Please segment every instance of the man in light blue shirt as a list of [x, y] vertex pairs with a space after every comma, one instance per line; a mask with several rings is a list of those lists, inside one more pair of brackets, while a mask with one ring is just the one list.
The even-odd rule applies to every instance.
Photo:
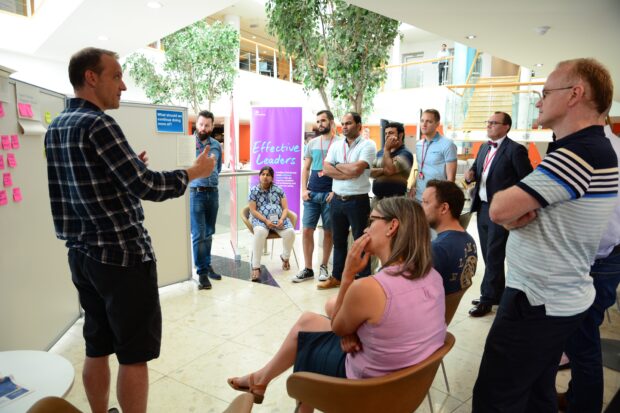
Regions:
[[221, 276], [214, 271], [211, 265], [211, 255], [212, 237], [215, 232], [215, 227], [219, 205], [218, 181], [222, 166], [222, 153], [220, 143], [211, 136], [214, 126], [214, 115], [208, 111], [201, 111], [198, 115], [196, 122], [195, 140], [196, 144], [196, 155], [200, 154], [206, 146], [210, 146], [210, 152], [216, 159], [217, 166], [213, 171], [210, 176], [194, 180], [190, 185], [190, 210], [191, 232], [194, 264], [199, 278], [199, 289], [211, 289], [209, 278], [216, 280], [221, 280]]
[[427, 182], [434, 179], [441, 180], [455, 181], [457, 166], [457, 149], [455, 144], [449, 139], [441, 135], [437, 130], [440, 123], [440, 115], [438, 111], [434, 109], [428, 109], [423, 112], [420, 122], [421, 132], [425, 137], [416, 143], [416, 158], [418, 167], [417, 171], [412, 169], [412, 174], [415, 174], [415, 186], [411, 188], [410, 197], [414, 197], [419, 202], [421, 202], [423, 193], [426, 187]]
[[[347, 252], [349, 226], [355, 240], [361, 236], [367, 225], [368, 218], [370, 214], [370, 203], [368, 195], [371, 188], [370, 179], [370, 168], [376, 156], [376, 147], [373, 141], [361, 137], [362, 121], [360, 115], [354, 112], [349, 112], [342, 118], [342, 131], [346, 139], [331, 146], [324, 162], [324, 174], [332, 178], [332, 189], [334, 196], [331, 202], [331, 218], [333, 243], [334, 247], [332, 276], [325, 281], [317, 285], [318, 290], [339, 287]], [[358, 275], [365, 276], [370, 275], [370, 264]]]

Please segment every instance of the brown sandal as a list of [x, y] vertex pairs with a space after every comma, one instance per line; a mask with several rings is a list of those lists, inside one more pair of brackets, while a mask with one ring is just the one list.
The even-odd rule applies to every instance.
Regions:
[[290, 264], [289, 259], [284, 259], [280, 254], [280, 256], [282, 263], [282, 269], [286, 271], [290, 270]]
[[261, 268], [252, 268], [251, 279], [252, 282], [255, 282], [260, 281], [261, 272]]
[[[267, 385], [264, 384], [260, 385], [254, 383], [253, 373], [249, 375], [248, 382], [249, 386], [247, 387], [238, 385], [234, 382], [240, 377], [228, 378], [227, 381], [230, 387], [237, 391], [245, 392], [253, 394], [255, 404], [261, 404], [264, 399], [264, 393], [266, 390]], [[256, 392], [258, 391], [262, 391], [262, 394]]]

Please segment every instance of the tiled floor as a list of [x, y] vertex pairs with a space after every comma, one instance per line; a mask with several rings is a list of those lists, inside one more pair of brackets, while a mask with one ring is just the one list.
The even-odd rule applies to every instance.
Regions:
[[[161, 357], [149, 364], [150, 379], [149, 412], [222, 412], [238, 394], [227, 386], [226, 378], [251, 372], [266, 362], [276, 351], [291, 325], [303, 311], [323, 312], [324, 301], [336, 291], [316, 291], [316, 282], [309, 281], [295, 285], [288, 280], [297, 270], [292, 259], [292, 270], [285, 272], [281, 270], [278, 255], [282, 241], [276, 241], [274, 259], [264, 255], [262, 262], [270, 271], [278, 286], [257, 284], [240, 278], [224, 277], [222, 281], [214, 281], [212, 290], [198, 291], [194, 282], [186, 282], [162, 288], [160, 292], [164, 322]], [[448, 395], [441, 373], [436, 376], [431, 392], [434, 412], [470, 413], [472, 390], [477, 374], [486, 336], [493, 320], [492, 315], [478, 319], [470, 318], [467, 313], [472, 299], [477, 298], [484, 267], [481, 261], [473, 285], [465, 295], [449, 329], [456, 337], [456, 345], [444, 360], [451, 390]], [[83, 411], [89, 411], [81, 377], [84, 347], [81, 335], [82, 322], [80, 319], [50, 351], [66, 356], [74, 365], [76, 370], [75, 384], [66, 398]], [[287, 372], [270, 384], [263, 405], [255, 405], [253, 412], [293, 412], [295, 404], [286, 393]], [[604, 337], [620, 339], [620, 314], [615, 307], [610, 311], [612, 322], [605, 321], [601, 330]], [[620, 373], [605, 368], [605, 404], [609, 401], [620, 385]], [[557, 386], [559, 391], [564, 391], [571, 373], [564, 371], [558, 375]], [[231, 256], [231, 252], [225, 250], [226, 242], [214, 242], [214, 255]], [[246, 261], [249, 257], [247, 251], [248, 239], [241, 239], [242, 257]], [[298, 233], [295, 246], [298, 256], [302, 260], [301, 238]], [[426, 400], [416, 412], [430, 412], [429, 406]], [[112, 385], [111, 396], [112, 405], [116, 405], [116, 393]], [[116, 376], [117, 364], [113, 359], [112, 375]], [[474, 218], [469, 227], [474, 233], [476, 227]], [[320, 262], [315, 261], [315, 272]]]

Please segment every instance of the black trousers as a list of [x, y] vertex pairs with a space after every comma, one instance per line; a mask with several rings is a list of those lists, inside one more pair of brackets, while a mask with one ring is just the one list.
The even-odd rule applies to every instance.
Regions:
[[532, 306], [524, 292], [508, 287], [504, 293], [497, 314], [487, 338], [477, 380], [474, 387], [472, 409], [472, 413], [554, 413], [558, 412], [555, 384], [555, 379], [560, 359], [566, 340], [579, 326], [586, 312], [572, 316], [564, 317], [548, 316], [544, 305]]
[[480, 302], [487, 304], [499, 304], [505, 287], [505, 269], [504, 265], [506, 245], [508, 239], [509, 233], [503, 226], [493, 223], [489, 216], [489, 203], [483, 202], [477, 216], [477, 225], [482, 252], [483, 259], [485, 263], [485, 270], [481, 287], [481, 295]]

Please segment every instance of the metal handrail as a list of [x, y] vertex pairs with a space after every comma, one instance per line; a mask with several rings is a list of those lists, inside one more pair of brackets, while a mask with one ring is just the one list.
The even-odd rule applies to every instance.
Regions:
[[453, 60], [455, 56], [446, 56], [448, 57], [443, 57], [437, 58], [427, 59], [399, 64], [395, 64], [383, 66], [386, 69], [401, 67], [405, 67], [415, 65], [430, 63], [448, 60]]

